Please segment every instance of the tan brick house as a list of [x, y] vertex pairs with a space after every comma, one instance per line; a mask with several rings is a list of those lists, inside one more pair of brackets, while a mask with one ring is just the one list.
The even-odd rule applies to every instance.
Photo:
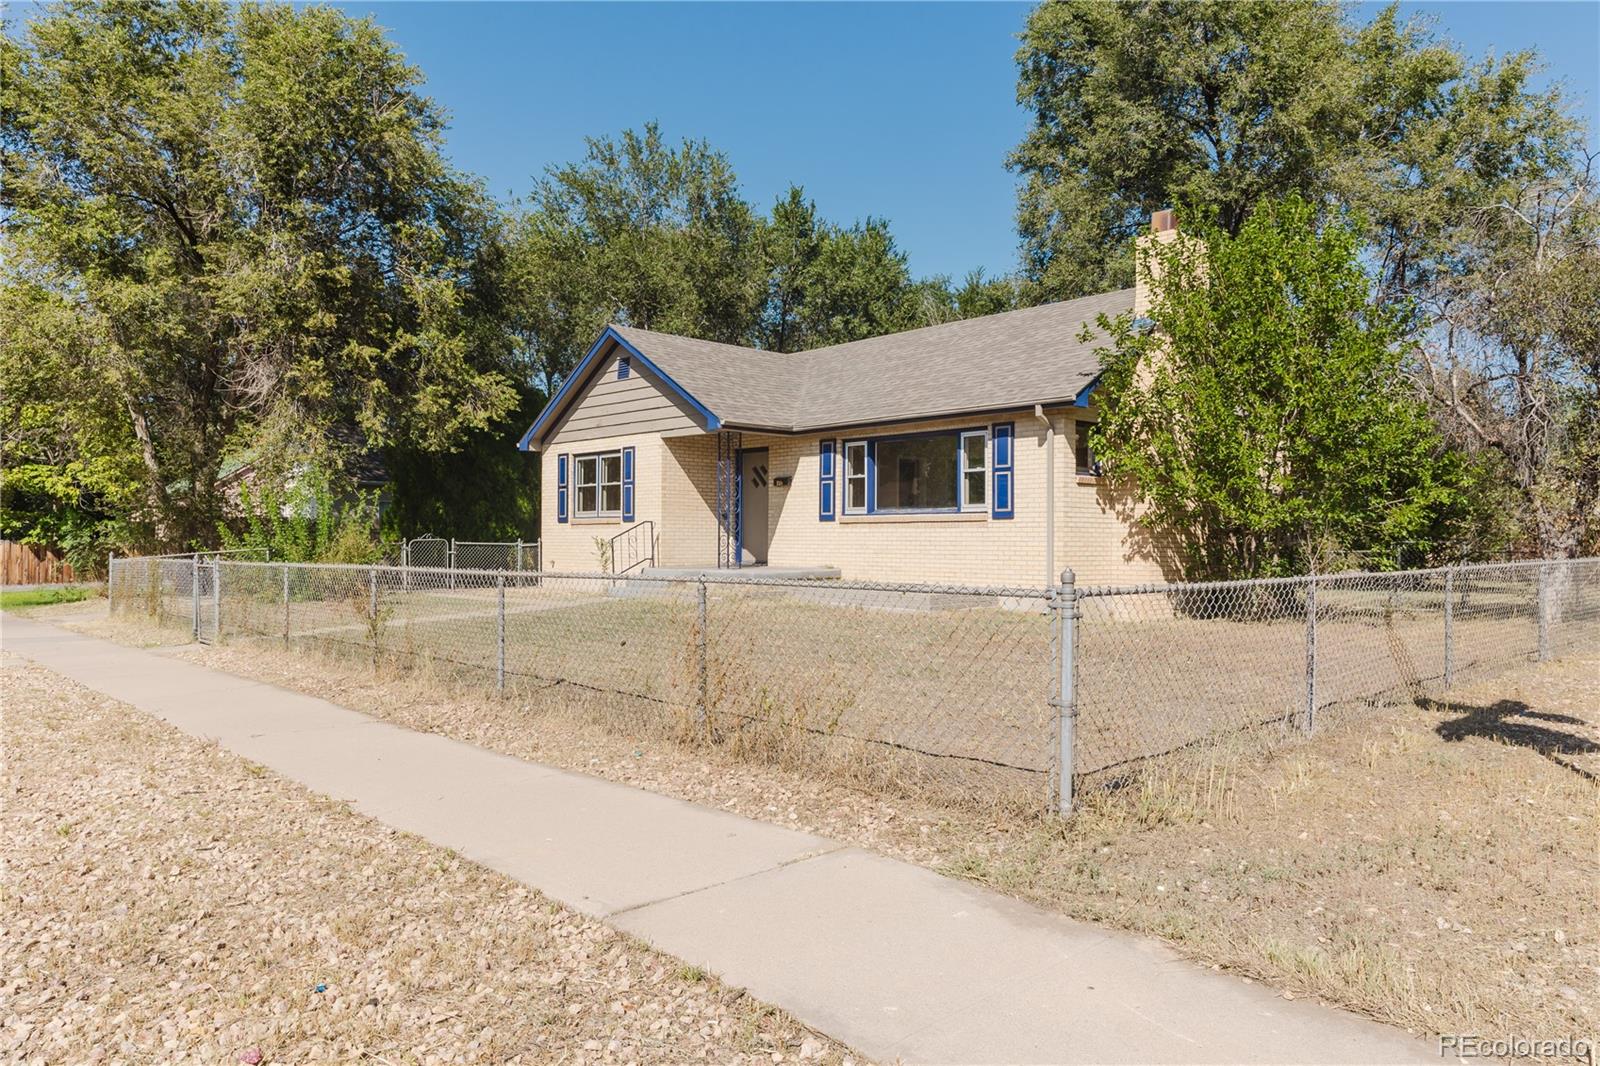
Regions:
[[614, 325], [607, 328], [518, 445], [540, 454], [542, 559], [547, 570], [571, 571], [753, 567], [840, 575], [848, 579], [1040, 586], [1068, 565], [1087, 583], [1161, 580], [1169, 568], [1092, 465], [1083, 432], [1095, 415], [1096, 342], [1079, 339], [1100, 314], [1117, 315], [1143, 304], [1144, 293], [1129, 289], [792, 354], [782, 354]]

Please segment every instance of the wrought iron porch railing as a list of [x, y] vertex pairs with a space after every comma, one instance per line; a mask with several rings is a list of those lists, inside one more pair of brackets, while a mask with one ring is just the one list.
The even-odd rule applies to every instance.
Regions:
[[613, 574], [625, 574], [636, 568], [653, 565], [655, 561], [655, 544], [653, 520], [642, 520], [611, 538], [609, 555], [610, 569]]

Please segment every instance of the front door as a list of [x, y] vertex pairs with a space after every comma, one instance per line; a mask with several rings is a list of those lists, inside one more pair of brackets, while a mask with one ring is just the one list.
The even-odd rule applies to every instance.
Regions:
[[767, 448], [741, 451], [741, 560], [744, 565], [766, 564], [769, 538], [769, 488], [770, 478], [768, 452]]

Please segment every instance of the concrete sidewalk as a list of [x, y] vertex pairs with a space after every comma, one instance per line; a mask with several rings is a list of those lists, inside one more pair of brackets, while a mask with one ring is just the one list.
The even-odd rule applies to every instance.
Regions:
[[716, 973], [878, 1060], [938, 1063], [1384, 1063], [1441, 1061], [1434, 1047], [1405, 1033], [1192, 965], [1158, 943], [1072, 921], [927, 870], [836, 842], [390, 725], [332, 703], [6, 614], [0, 627], [3, 648], [163, 719], [397, 827], [443, 845]]

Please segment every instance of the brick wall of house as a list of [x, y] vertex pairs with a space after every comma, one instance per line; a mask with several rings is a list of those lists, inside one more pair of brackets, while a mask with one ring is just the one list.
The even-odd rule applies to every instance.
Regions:
[[545, 570], [568, 572], [593, 572], [600, 569], [601, 559], [596, 537], [610, 538], [628, 527], [618, 518], [576, 518], [576, 491], [571, 491], [568, 523], [557, 522], [557, 456], [564, 453], [572, 456], [618, 450], [626, 446], [635, 446], [635, 522], [650, 520], [655, 523], [658, 540], [666, 530], [661, 504], [663, 438], [653, 433], [640, 433], [561, 443], [559, 436], [540, 453], [541, 495], [541, 565]]
[[[1002, 419], [1015, 425], [1015, 518], [994, 520], [987, 512], [961, 515], [852, 516], [843, 514], [843, 434], [827, 436], [839, 443], [838, 514], [833, 522], [819, 521], [819, 435], [792, 436], [743, 434], [744, 448], [768, 448], [772, 486], [769, 492], [770, 566], [837, 566], [847, 579], [1036, 586], [1047, 584], [1045, 541], [1045, 428], [1030, 414], [1003, 418], [961, 418], [849, 432], [850, 438], [933, 430], [982, 428]], [[631, 445], [637, 449], [635, 519], [656, 522], [658, 565], [675, 567], [713, 566], [717, 555], [715, 507], [715, 438], [710, 434], [661, 438], [653, 434], [633, 434], [561, 445], [558, 439], [543, 454], [543, 562], [550, 570], [595, 570], [600, 561], [594, 538], [611, 536], [625, 528], [619, 519], [557, 519], [555, 457], [564, 451], [573, 456]], [[1057, 509], [1054, 569], [1072, 567], [1083, 584], [1117, 584], [1164, 580], [1157, 549], [1130, 522], [1130, 512], [1101, 479], [1083, 478], [1076, 473], [1074, 447], [1078, 410], [1049, 412], [1055, 431]]]
[[1135, 510], [1127, 496], [1114, 492], [1104, 479], [1079, 476], [1076, 467], [1076, 436], [1094, 417], [1094, 410], [1054, 413], [1057, 447], [1058, 514], [1056, 536], [1056, 568], [1072, 567], [1080, 584], [1132, 584], [1172, 580], [1176, 577], [1161, 545], [1133, 523]]
[[[788, 487], [773, 486], [769, 496], [770, 564], [776, 566], [836, 565], [847, 579], [1039, 586], [1046, 583], [1045, 519], [1046, 451], [1044, 426], [1030, 414], [1005, 418], [1015, 424], [1015, 518], [995, 520], [986, 513], [953, 515], [851, 516], [842, 513], [832, 522], [819, 521], [819, 434], [793, 437], [745, 434], [745, 447], [768, 447], [772, 477], [793, 479]], [[1162, 566], [1142, 554], [1142, 540], [1120, 514], [1107, 486], [1097, 479], [1079, 479], [1074, 466], [1074, 420], [1069, 412], [1051, 412], [1055, 431], [1057, 503], [1055, 569], [1071, 566], [1082, 582], [1098, 584], [1162, 580]], [[849, 432], [850, 438], [941, 429], [970, 429], [989, 425], [997, 419], [963, 418]], [[843, 434], [827, 436], [840, 442], [839, 500], [843, 501]]]
[[675, 567], [713, 566], [717, 563], [718, 537], [716, 510], [716, 438], [710, 434], [663, 439], [661, 497], [664, 531], [659, 543], [658, 557], [660, 565]]

